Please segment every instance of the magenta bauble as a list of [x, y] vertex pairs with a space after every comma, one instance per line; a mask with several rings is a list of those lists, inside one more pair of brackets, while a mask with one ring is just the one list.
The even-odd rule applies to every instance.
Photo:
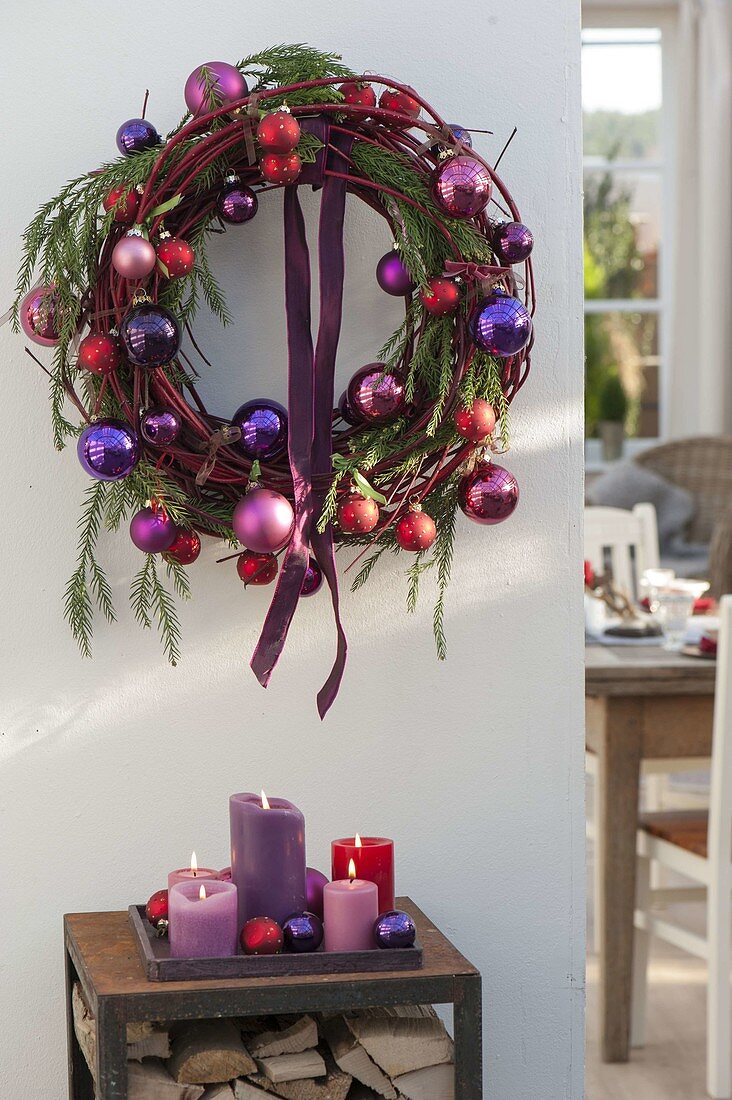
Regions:
[[458, 218], [473, 218], [484, 209], [491, 197], [492, 185], [490, 173], [484, 165], [473, 157], [467, 156], [453, 156], [440, 163], [434, 174], [432, 191], [436, 203], [448, 215]]
[[194, 115], [205, 114], [218, 108], [235, 102], [245, 97], [248, 93], [248, 86], [244, 77], [235, 66], [225, 62], [211, 60], [196, 68], [189, 76], [185, 84], [184, 97], [189, 111]]
[[131, 280], [140, 280], [146, 278], [153, 270], [158, 259], [153, 245], [141, 235], [131, 232], [122, 237], [116, 244], [112, 254], [112, 264], [116, 271], [124, 278]]
[[315, 558], [310, 557], [303, 581], [300, 594], [303, 597], [307, 597], [317, 593], [323, 582], [323, 576], [321, 568]]
[[533, 235], [527, 226], [520, 222], [512, 221], [496, 224], [492, 236], [492, 242], [497, 255], [501, 262], [508, 264], [523, 263], [530, 256], [533, 249], [534, 241]]
[[19, 318], [22, 330], [31, 341], [43, 346], [54, 346], [59, 342], [61, 325], [60, 305], [57, 293], [52, 286], [42, 286], [29, 291], [22, 300], [19, 307]]
[[354, 375], [349, 383], [345, 397], [344, 408], [347, 414], [346, 418], [357, 423], [383, 423], [395, 418], [403, 412], [406, 405], [405, 383], [401, 374], [393, 368], [389, 369], [383, 363], [372, 363], [360, 368]]
[[308, 867], [306, 871], [306, 879], [307, 911], [314, 913], [322, 919], [323, 913], [323, 894], [324, 888], [329, 880], [326, 875], [314, 868]]
[[160, 553], [170, 548], [176, 539], [177, 531], [176, 525], [162, 508], [146, 507], [137, 512], [132, 518], [130, 525], [130, 538], [137, 548], [146, 553]]
[[519, 497], [519, 489], [515, 477], [504, 468], [489, 461], [478, 465], [471, 473], [464, 476], [458, 484], [458, 502], [461, 509], [467, 517], [478, 524], [489, 525], [497, 524], [508, 518], [516, 508]]
[[284, 547], [291, 537], [294, 521], [294, 514], [291, 504], [282, 494], [265, 488], [255, 488], [246, 494], [236, 505], [233, 514], [232, 524], [234, 532], [239, 542], [250, 550], [262, 554], [275, 553]]
[[397, 250], [391, 250], [379, 260], [376, 270], [376, 278], [382, 290], [394, 296], [403, 296], [411, 294], [416, 287], [410, 273], [401, 258]]

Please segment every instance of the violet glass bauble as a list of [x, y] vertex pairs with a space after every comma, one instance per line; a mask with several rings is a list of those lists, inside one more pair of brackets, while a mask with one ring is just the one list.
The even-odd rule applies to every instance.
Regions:
[[406, 406], [405, 383], [401, 374], [394, 369], [388, 369], [383, 363], [373, 363], [360, 368], [354, 375], [348, 385], [343, 406], [347, 414], [347, 419], [352, 418], [355, 422], [384, 423], [399, 416]]
[[235, 102], [245, 97], [248, 93], [248, 86], [244, 77], [235, 66], [225, 62], [211, 61], [199, 66], [189, 76], [184, 87], [184, 96], [187, 108], [194, 115], [205, 114], [218, 108]]
[[240, 543], [253, 552], [262, 554], [275, 553], [284, 547], [291, 537], [294, 521], [294, 514], [291, 504], [283, 495], [272, 490], [259, 487], [248, 492], [235, 506], [232, 521], [233, 530]]
[[149, 302], [134, 307], [124, 319], [120, 327], [119, 335], [125, 347], [128, 358], [133, 365], [148, 368], [158, 367], [171, 361], [179, 351], [181, 338], [179, 323], [172, 313], [164, 307]]
[[498, 258], [505, 264], [514, 264], [524, 262], [532, 252], [534, 241], [533, 235], [529, 228], [520, 222], [510, 221], [497, 224], [493, 230], [492, 239], [493, 246]]
[[302, 912], [291, 916], [283, 924], [284, 945], [287, 952], [301, 953], [317, 951], [323, 940], [324, 931], [322, 919], [316, 914], [311, 912]]
[[460, 155], [447, 158], [441, 163], [434, 173], [432, 191], [436, 203], [448, 215], [458, 218], [473, 218], [484, 209], [490, 199], [492, 187], [491, 177], [487, 168], [473, 157]]
[[168, 549], [176, 539], [177, 533], [176, 525], [167, 513], [161, 508], [154, 509], [150, 507], [146, 507], [137, 512], [132, 518], [130, 525], [130, 536], [132, 541], [137, 548], [146, 553], [160, 553]]
[[416, 927], [414, 922], [407, 912], [396, 910], [390, 910], [380, 915], [374, 925], [374, 939], [377, 946], [382, 949], [400, 949], [412, 947], [416, 938]]
[[118, 274], [129, 280], [138, 280], [146, 278], [153, 270], [157, 261], [157, 257], [154, 246], [138, 232], [133, 231], [127, 234], [118, 241], [112, 253], [112, 264]]
[[385, 254], [378, 262], [376, 270], [376, 278], [382, 290], [394, 296], [404, 296], [412, 293], [416, 285], [412, 279], [411, 275], [401, 258], [398, 251], [394, 249]]
[[250, 459], [263, 461], [270, 460], [283, 451], [287, 445], [287, 414], [285, 409], [276, 402], [266, 399], [257, 399], [245, 403], [237, 410], [232, 419], [232, 424], [241, 429], [241, 438], [238, 445], [242, 452]]
[[462, 477], [458, 485], [458, 503], [464, 514], [475, 523], [486, 525], [494, 525], [508, 518], [516, 508], [519, 497], [519, 489], [515, 477], [506, 469], [491, 462], [484, 462], [478, 464], [472, 472]]
[[306, 870], [306, 902], [308, 911], [314, 913], [322, 919], [323, 915], [323, 894], [325, 886], [329, 881], [326, 875], [314, 868], [308, 867]]
[[519, 300], [496, 288], [478, 303], [469, 320], [469, 331], [474, 342], [478, 347], [492, 355], [499, 357], [508, 357], [521, 351], [529, 342], [532, 331], [532, 323], [530, 313]]
[[140, 430], [143, 437], [148, 443], [157, 446], [167, 446], [176, 441], [182, 429], [182, 421], [178, 412], [171, 408], [163, 406], [157, 406], [148, 409], [140, 416]]
[[140, 118], [134, 118], [126, 121], [119, 128], [116, 135], [116, 143], [119, 150], [123, 155], [133, 155], [160, 144], [160, 136], [154, 126], [148, 120]]
[[82, 431], [77, 443], [77, 454], [80, 462], [86, 473], [98, 480], [111, 481], [123, 479], [130, 474], [138, 462], [140, 453], [139, 442], [137, 435], [131, 426], [123, 421], [109, 418], [96, 421], [90, 424]]
[[315, 558], [310, 557], [301, 588], [300, 597], [307, 597], [316, 593], [322, 585], [323, 579], [322, 571]]
[[59, 297], [52, 286], [41, 286], [33, 289], [24, 296], [19, 307], [19, 320], [23, 332], [31, 341], [42, 346], [53, 346], [59, 343], [61, 323]]
[[227, 184], [217, 197], [216, 202], [219, 214], [223, 220], [230, 224], [242, 224], [247, 222], [255, 216], [258, 206], [258, 199], [256, 193], [250, 188], [237, 181]]

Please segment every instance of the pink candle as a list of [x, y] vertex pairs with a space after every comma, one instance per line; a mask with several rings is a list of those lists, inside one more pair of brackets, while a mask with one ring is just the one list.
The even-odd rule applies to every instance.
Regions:
[[191, 865], [187, 868], [179, 869], [169, 873], [168, 880], [168, 888], [170, 890], [175, 885], [182, 882], [194, 881], [203, 882], [219, 880], [219, 872], [213, 869], [207, 868], [199, 868], [198, 865], [195, 850], [191, 855]]
[[324, 917], [324, 950], [344, 952], [375, 949], [373, 932], [374, 924], [379, 914], [378, 901], [378, 889], [375, 883], [355, 878], [355, 865], [352, 859], [349, 866], [349, 878], [325, 884], [323, 895]]
[[234, 884], [220, 881], [196, 882], [190, 880], [174, 884], [169, 893], [169, 938], [171, 955], [176, 958], [216, 958], [237, 955], [238, 924], [237, 919], [237, 891]]

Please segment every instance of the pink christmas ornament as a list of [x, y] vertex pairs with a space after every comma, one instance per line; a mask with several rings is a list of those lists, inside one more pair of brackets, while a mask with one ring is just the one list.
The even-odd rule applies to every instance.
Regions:
[[42, 286], [30, 290], [21, 301], [19, 309], [19, 320], [24, 334], [33, 342], [43, 346], [55, 346], [59, 341], [61, 324], [59, 300], [53, 286]]
[[177, 528], [168, 515], [160, 507], [156, 510], [150, 507], [146, 507], [137, 512], [133, 517], [130, 524], [130, 537], [137, 548], [146, 553], [160, 553], [170, 548], [177, 536]]
[[247, 493], [237, 504], [234, 510], [232, 523], [237, 539], [248, 549], [256, 553], [275, 553], [284, 547], [290, 539], [294, 522], [294, 512], [288, 500], [281, 494], [265, 488], [256, 488]]
[[153, 270], [157, 261], [157, 256], [153, 245], [142, 236], [134, 232], [130, 232], [119, 240], [112, 253], [112, 264], [117, 272], [124, 278], [131, 280], [140, 280], [146, 278]]
[[186, 82], [184, 92], [185, 101], [188, 109], [194, 116], [204, 114], [243, 98], [248, 94], [248, 86], [244, 77], [235, 66], [225, 62], [211, 61], [200, 66], [191, 73]]

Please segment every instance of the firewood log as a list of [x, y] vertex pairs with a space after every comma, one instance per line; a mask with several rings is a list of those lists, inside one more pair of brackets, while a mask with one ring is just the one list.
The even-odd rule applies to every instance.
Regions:
[[128, 1063], [128, 1100], [199, 1100], [203, 1095], [204, 1089], [196, 1085], [182, 1084], [175, 1082], [160, 1061], [149, 1060], [144, 1063]]
[[326, 1076], [326, 1066], [324, 1060], [317, 1050], [311, 1049], [297, 1053], [282, 1054], [275, 1057], [263, 1058], [257, 1058], [257, 1066], [260, 1072], [275, 1084], [285, 1082]]
[[351, 1076], [344, 1073], [336, 1067], [328, 1055], [325, 1056], [327, 1077], [277, 1083], [272, 1082], [265, 1075], [250, 1075], [250, 1082], [261, 1089], [285, 1100], [346, 1100], [352, 1081]]
[[394, 1083], [406, 1100], [454, 1100], [454, 1066], [450, 1064], [440, 1064], [419, 1069], [395, 1078]]
[[234, 1100], [234, 1093], [231, 1084], [222, 1084], [210, 1086], [206, 1088], [200, 1100]]
[[[155, 1057], [165, 1059], [171, 1056], [168, 1031], [158, 1029], [150, 1022], [132, 1023], [127, 1025], [127, 1058], [139, 1062], [142, 1058]], [[79, 983], [75, 983], [72, 992], [72, 1011], [76, 1036], [92, 1075], [96, 1076], [96, 1021], [85, 1003]]]
[[376, 1064], [354, 1036], [343, 1017], [322, 1022], [321, 1030], [329, 1046], [334, 1059], [339, 1068], [373, 1091], [373, 1095], [378, 1095], [389, 1100], [395, 1100], [397, 1094], [389, 1078]]
[[233, 1082], [233, 1087], [235, 1100], [264, 1100], [269, 1094], [264, 1090], [245, 1080], [238, 1080]]
[[168, 1063], [169, 1070], [174, 1079], [180, 1083], [203, 1084], [223, 1082], [255, 1072], [256, 1066], [243, 1044], [238, 1028], [230, 1019], [205, 1020], [183, 1025], [174, 1035], [172, 1041], [172, 1055]]
[[347, 1017], [348, 1027], [373, 1060], [392, 1080], [401, 1075], [428, 1066], [451, 1062], [453, 1058], [453, 1044], [440, 1018], [429, 1016], [416, 1018], [382, 1014], [381, 1016]]
[[170, 1038], [167, 1031], [153, 1030], [149, 1035], [133, 1043], [128, 1042], [127, 1051], [127, 1059], [133, 1061], [141, 1061], [145, 1058], [154, 1057], [166, 1060], [171, 1056]]
[[256, 1059], [270, 1058], [282, 1055], [299, 1053], [316, 1047], [318, 1043], [318, 1030], [314, 1019], [307, 1015], [300, 1018], [290, 1026], [281, 1031], [267, 1031], [248, 1040], [247, 1045], [250, 1054]]

